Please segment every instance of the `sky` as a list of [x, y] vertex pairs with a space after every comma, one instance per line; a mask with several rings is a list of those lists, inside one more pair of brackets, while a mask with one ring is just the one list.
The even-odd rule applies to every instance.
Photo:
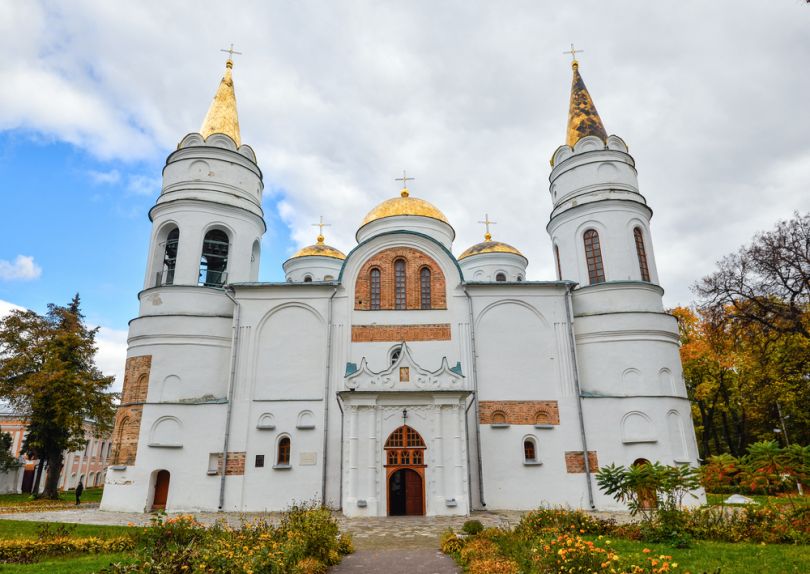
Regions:
[[794, 212], [810, 210], [810, 145], [807, 104], [810, 100], [810, 6], [802, 0], [546, 1], [534, 0], [472, 1], [200, 1], [6, 0], [0, 8], [0, 206], [0, 315], [15, 306], [44, 312], [49, 302], [64, 304], [78, 291], [88, 323], [100, 327], [98, 364], [106, 374], [122, 374], [128, 321], [137, 314], [137, 292], [142, 288], [150, 227], [147, 213], [159, 194], [164, 160], [185, 134], [198, 130], [224, 70], [224, 48], [235, 44], [234, 76], [243, 142], [253, 146], [264, 174], [264, 207], [269, 230], [263, 238], [260, 280], [283, 280], [282, 262], [298, 248], [314, 242], [319, 215], [328, 219], [327, 242], [348, 252], [361, 219], [376, 204], [397, 194], [401, 171], [407, 168], [412, 195], [429, 200], [444, 212], [456, 230], [455, 254], [482, 239], [484, 213], [497, 222], [493, 237], [518, 247], [529, 259], [528, 280], [554, 279], [551, 245], [545, 227], [552, 206], [548, 191], [549, 157], [564, 142], [571, 78], [569, 45], [576, 44], [582, 74], [607, 129], [627, 141], [639, 172], [640, 190], [654, 211], [651, 233], [667, 307], [691, 302], [690, 285], [713, 270], [716, 261]]

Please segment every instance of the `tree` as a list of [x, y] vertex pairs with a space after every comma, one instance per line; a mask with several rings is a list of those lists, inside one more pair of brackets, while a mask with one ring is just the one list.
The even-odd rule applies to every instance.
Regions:
[[13, 440], [11, 434], [3, 431], [0, 435], [0, 472], [5, 472], [21, 465], [11, 452], [11, 448]]
[[84, 323], [78, 293], [66, 307], [49, 304], [47, 313], [43, 316], [29, 310], [23, 311], [15, 310], [0, 321], [0, 397], [6, 400], [14, 410], [27, 419], [28, 431], [23, 448], [28, 455], [47, 465], [47, 474], [43, 497], [58, 499], [57, 485], [62, 465], [62, 453], [66, 450], [79, 450], [85, 446], [85, 423], [91, 420], [97, 436], [110, 431], [113, 422], [115, 395], [108, 391], [114, 377], [103, 376], [94, 363], [96, 329], [88, 329]]
[[756, 235], [752, 243], [718, 261], [718, 270], [702, 279], [693, 288], [698, 295], [703, 298], [703, 306], [716, 310], [725, 309], [737, 321], [745, 325], [758, 324], [770, 332], [798, 334], [806, 339], [810, 339], [810, 213], [803, 215], [796, 212], [791, 220], [778, 222], [774, 230]]

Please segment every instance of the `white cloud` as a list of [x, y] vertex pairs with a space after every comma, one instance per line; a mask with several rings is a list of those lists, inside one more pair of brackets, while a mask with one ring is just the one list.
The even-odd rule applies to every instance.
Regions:
[[14, 261], [0, 260], [0, 280], [4, 280], [8, 281], [19, 280], [25, 281], [39, 278], [42, 272], [42, 268], [34, 262], [34, 256], [17, 255]]
[[162, 182], [160, 177], [153, 177], [141, 175], [131, 175], [128, 177], [127, 190], [130, 192], [137, 195], [153, 195], [160, 191]]
[[0, 318], [1, 318], [8, 314], [13, 310], [24, 310], [24, 307], [19, 306], [8, 301], [0, 300]]
[[113, 169], [109, 171], [101, 171], [89, 170], [88, 174], [93, 183], [100, 185], [110, 185], [118, 183], [121, 179], [121, 175], [118, 170]]

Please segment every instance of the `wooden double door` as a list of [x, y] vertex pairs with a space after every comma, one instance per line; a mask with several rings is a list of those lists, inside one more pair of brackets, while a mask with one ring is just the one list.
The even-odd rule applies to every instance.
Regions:
[[388, 515], [393, 516], [410, 516], [425, 515], [424, 480], [420, 469], [408, 468], [400, 468], [390, 472], [388, 480]]

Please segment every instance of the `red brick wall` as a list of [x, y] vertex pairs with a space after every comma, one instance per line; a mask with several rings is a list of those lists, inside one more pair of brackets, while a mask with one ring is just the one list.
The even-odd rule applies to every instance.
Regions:
[[[582, 451], [566, 451], [565, 456], [566, 468], [568, 473], [585, 473], [585, 468], [584, 459]], [[589, 469], [591, 473], [597, 472], [598, 468], [597, 451], [588, 451], [588, 455]]]
[[479, 406], [479, 419], [481, 424], [493, 424], [493, 415], [502, 412], [505, 416], [505, 422], [509, 424], [522, 425], [547, 424], [560, 425], [558, 405], [557, 401], [480, 401]]
[[[225, 475], [244, 475], [246, 458], [246, 452], [228, 452]], [[218, 474], [222, 475], [222, 453], [218, 453]]]
[[377, 268], [381, 271], [380, 309], [394, 309], [395, 305], [394, 260], [401, 258], [406, 261], [406, 309], [413, 310], [421, 308], [420, 274], [422, 268], [427, 267], [431, 270], [431, 309], [446, 309], [446, 285], [445, 278], [438, 264], [431, 258], [419, 250], [406, 247], [397, 247], [384, 250], [376, 254], [362, 266], [358, 275], [355, 286], [355, 310], [370, 310], [371, 301], [370, 272], [373, 268]]
[[146, 401], [152, 355], [145, 355], [126, 358], [125, 371], [122, 395], [122, 405], [117, 410], [113, 435], [113, 453], [111, 459], [111, 465], [131, 465], [135, 463], [143, 408], [142, 403]]
[[451, 339], [451, 329], [450, 324], [427, 324], [423, 325], [352, 325], [352, 342], [390, 342], [413, 341], [438, 341]]
[[113, 434], [113, 444], [112, 455], [110, 464], [115, 465], [131, 465], [135, 463], [137, 451], [143, 405], [120, 406], [116, 414], [115, 423]]
[[152, 355], [146, 355], [142, 356], [130, 357], [126, 359], [122, 398], [122, 404], [145, 402], [147, 396], [149, 377], [151, 366]]

